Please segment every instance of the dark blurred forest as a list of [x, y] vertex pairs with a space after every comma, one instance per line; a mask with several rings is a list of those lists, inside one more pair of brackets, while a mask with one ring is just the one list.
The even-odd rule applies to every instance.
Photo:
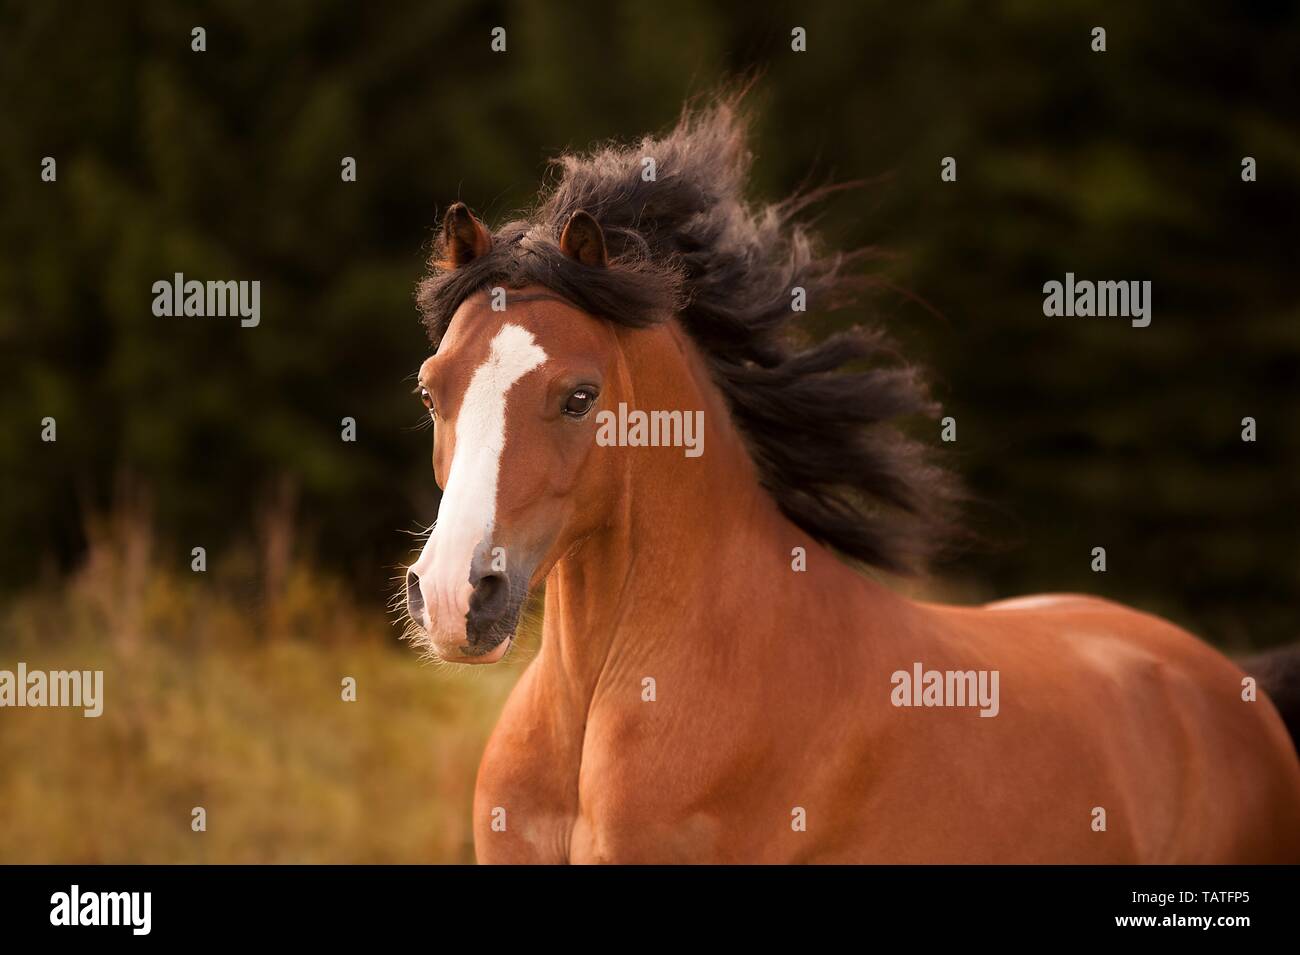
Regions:
[[[1171, 617], [1215, 642], [1236, 648], [1300, 638], [1296, 515], [1300, 492], [1300, 309], [1294, 284], [1300, 188], [1300, 8], [1290, 4], [892, 3], [729, 4], [217, 2], [188, 4], [3, 3], [0, 29], [0, 592], [10, 596], [62, 577], [84, 562], [92, 515], [112, 513], [125, 495], [145, 501], [164, 559], [184, 568], [198, 543], [217, 561], [258, 541], [268, 509], [292, 509], [293, 551], [347, 579], [361, 602], [383, 602], [392, 570], [436, 511], [429, 442], [410, 378], [429, 350], [412, 298], [441, 209], [461, 198], [492, 224], [532, 201], [550, 156], [610, 138], [628, 139], [672, 124], [686, 98], [755, 71], [755, 198], [775, 199], [808, 181], [866, 179], [819, 210], [827, 242], [881, 247], [891, 288], [860, 314], [811, 319], [819, 334], [854, 320], [884, 321], [931, 374], [959, 435], [948, 454], [975, 494], [970, 520], [990, 542], [937, 571], [974, 599], [1062, 589], [1104, 594]], [[1042, 284], [1070, 271], [1082, 278], [1151, 280], [1154, 320], [1143, 330], [1117, 319], [1044, 318]], [[262, 281], [261, 324], [153, 315], [151, 285], [173, 275]], [[1108, 572], [1090, 571], [1092, 547], [1107, 548]], [[1258, 419], [1258, 441], [1241, 441], [1242, 417]], [[957, 159], [957, 182], [940, 181], [942, 157]], [[792, 27], [807, 28], [807, 52], [791, 51]], [[342, 417], [356, 418], [357, 441], [340, 441]], [[44, 417], [57, 419], [57, 443], [40, 440]], [[1258, 161], [1258, 182], [1242, 182], [1244, 156]], [[206, 28], [206, 52], [191, 51], [192, 27]], [[1106, 52], [1090, 49], [1094, 26], [1107, 29]], [[356, 182], [341, 181], [342, 158], [356, 158]], [[506, 52], [489, 48], [495, 26], [507, 29]], [[57, 159], [57, 181], [41, 181], [45, 156]], [[936, 421], [915, 427], [939, 441]]]

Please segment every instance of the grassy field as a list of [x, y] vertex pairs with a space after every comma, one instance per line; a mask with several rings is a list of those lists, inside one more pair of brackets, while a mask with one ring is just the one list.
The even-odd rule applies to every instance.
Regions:
[[[502, 704], [536, 644], [528, 637], [502, 667], [450, 668], [421, 662], [380, 608], [358, 608], [340, 584], [290, 563], [269, 584], [234, 566], [202, 574], [160, 570], [149, 546], [126, 534], [102, 535], [80, 575], [22, 598], [0, 611], [0, 668], [104, 670], [104, 715], [85, 719], [79, 709], [0, 709], [0, 863], [359, 863], [472, 861], [471, 799], [480, 753]], [[207, 831], [191, 831], [192, 809], [206, 809]], [[357, 701], [342, 700], [343, 678], [356, 678]]]

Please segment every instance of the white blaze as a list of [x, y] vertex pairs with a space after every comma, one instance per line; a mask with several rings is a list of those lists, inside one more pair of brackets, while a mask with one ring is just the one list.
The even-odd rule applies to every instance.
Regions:
[[543, 364], [547, 357], [530, 332], [518, 325], [504, 324], [491, 341], [488, 358], [476, 369], [467, 388], [455, 424], [455, 450], [436, 524], [415, 564], [410, 569], [417, 574], [427, 614], [424, 626], [462, 634], [471, 588], [469, 583], [470, 567], [476, 546], [490, 535], [494, 520], [501, 458], [505, 440], [506, 403], [509, 390], [525, 374]]

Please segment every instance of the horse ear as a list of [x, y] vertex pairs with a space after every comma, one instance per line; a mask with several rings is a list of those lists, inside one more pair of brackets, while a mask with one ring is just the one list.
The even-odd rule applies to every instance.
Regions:
[[492, 240], [489, 231], [470, 211], [464, 203], [457, 202], [448, 209], [443, 221], [437, 266], [444, 269], [452, 269], [463, 266], [490, 251], [492, 247]]
[[565, 254], [587, 266], [604, 267], [609, 262], [603, 232], [598, 222], [589, 214], [581, 209], [572, 214], [564, 229], [560, 239], [560, 247]]

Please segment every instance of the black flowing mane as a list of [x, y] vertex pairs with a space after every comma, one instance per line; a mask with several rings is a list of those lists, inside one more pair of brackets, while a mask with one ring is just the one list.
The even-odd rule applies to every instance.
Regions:
[[[952, 535], [957, 488], [951, 476], [933, 463], [927, 447], [905, 436], [892, 422], [901, 416], [938, 414], [916, 369], [898, 363], [883, 331], [857, 328], [809, 345], [793, 340], [792, 289], [803, 287], [811, 312], [843, 308], [869, 283], [862, 267], [868, 252], [822, 254], [798, 215], [834, 188], [799, 193], [777, 204], [750, 204], [743, 197], [751, 162], [739, 95], [730, 95], [701, 108], [687, 108], [671, 133], [630, 146], [609, 145], [585, 155], [564, 155], [553, 162], [558, 174], [533, 213], [494, 232], [492, 250], [458, 269], [434, 271], [418, 285], [418, 302], [435, 346], [462, 300], [484, 287], [536, 284], [549, 288], [586, 312], [626, 326], [644, 326], [676, 316], [703, 353], [757, 464], [762, 482], [788, 517], [815, 538], [868, 565], [899, 572], [919, 570]], [[603, 228], [611, 262], [604, 270], [580, 264], [559, 251], [560, 232], [577, 209], [590, 213]], [[644, 156], [656, 163], [653, 181], [642, 178]], [[849, 363], [867, 363], [867, 370], [843, 370]]]

